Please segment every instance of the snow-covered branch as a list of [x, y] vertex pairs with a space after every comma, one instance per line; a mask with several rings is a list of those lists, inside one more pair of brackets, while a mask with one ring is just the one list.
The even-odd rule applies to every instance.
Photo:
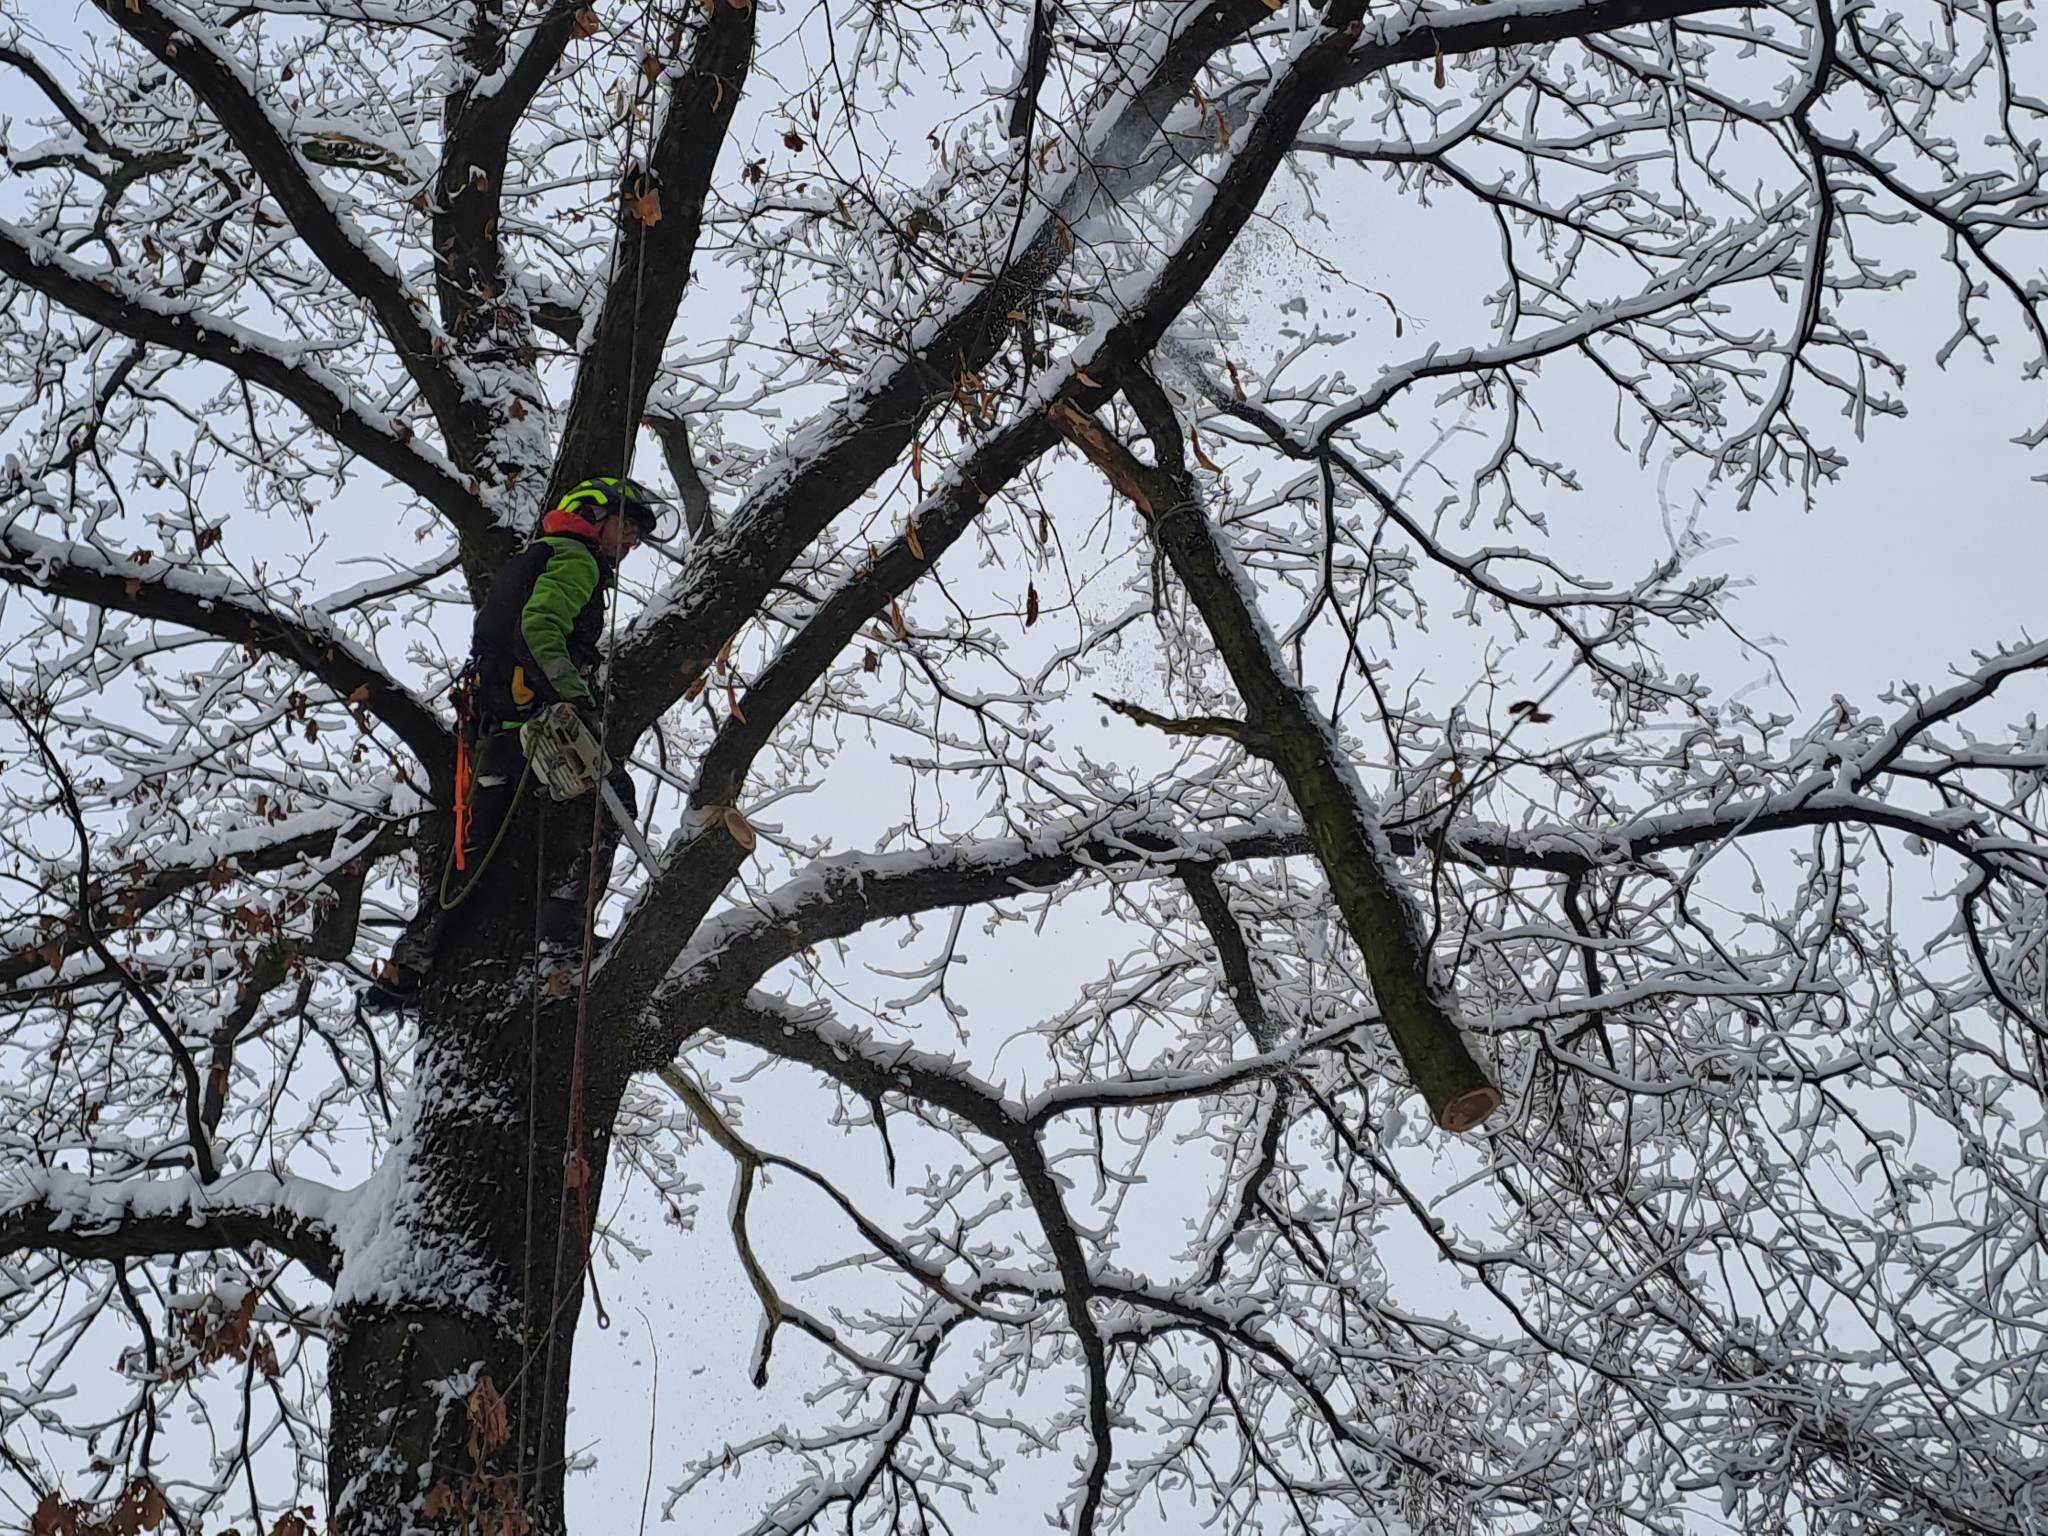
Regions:
[[238, 585], [230, 578], [210, 572], [184, 569], [168, 561], [110, 554], [92, 545], [49, 540], [10, 523], [0, 527], [0, 580], [53, 597], [175, 625], [274, 656], [324, 683], [336, 699], [383, 722], [411, 749], [435, 784], [445, 789], [452, 777], [453, 733], [436, 712], [390, 675], [377, 659], [318, 608], [286, 601]]
[[255, 1170], [228, 1174], [208, 1185], [189, 1175], [91, 1176], [50, 1168], [17, 1170], [0, 1180], [0, 1261], [26, 1251], [47, 1251], [85, 1259], [134, 1262], [165, 1256], [264, 1246], [298, 1261], [321, 1280], [332, 1282], [341, 1262], [337, 1236], [348, 1198], [340, 1191], [303, 1178]]
[[30, 290], [116, 333], [216, 365], [293, 403], [313, 425], [414, 491], [467, 534], [485, 525], [474, 487], [442, 456], [412, 438], [411, 430], [356, 395], [341, 380], [309, 359], [320, 351], [316, 342], [286, 343], [212, 315], [191, 301], [167, 300], [136, 284], [123, 272], [91, 267], [61, 252], [27, 230], [0, 219], [0, 272]]

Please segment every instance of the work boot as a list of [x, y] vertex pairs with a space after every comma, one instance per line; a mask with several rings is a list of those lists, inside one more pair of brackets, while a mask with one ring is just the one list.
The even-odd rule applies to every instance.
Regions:
[[434, 902], [418, 912], [395, 943], [381, 975], [363, 994], [364, 1006], [376, 1012], [404, 1012], [418, 1007], [426, 975], [438, 950], [447, 915]]
[[361, 996], [362, 1005], [371, 1012], [393, 1014], [408, 1012], [418, 1009], [425, 977], [418, 971], [388, 965], [382, 978], [366, 987]]

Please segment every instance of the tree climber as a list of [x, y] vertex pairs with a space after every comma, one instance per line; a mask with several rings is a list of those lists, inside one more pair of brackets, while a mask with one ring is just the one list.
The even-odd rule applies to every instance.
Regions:
[[[578, 483], [541, 521], [536, 537], [496, 577], [476, 617], [470, 660], [457, 684], [459, 755], [454, 842], [449, 861], [463, 878], [451, 895], [451, 871], [436, 886], [423, 877], [420, 907], [394, 946], [387, 973], [364, 996], [373, 1008], [402, 1008], [415, 1003], [447, 922], [473, 883], [481, 877], [527, 776], [520, 729], [544, 710], [560, 705], [573, 708], [595, 741], [605, 739], [596, 680], [608, 589], [615, 584], [619, 561], [643, 542], [653, 542], [665, 503], [629, 477], [601, 476]], [[538, 925], [543, 973], [582, 950], [589, 873], [587, 844], [584, 852], [541, 903]], [[602, 817], [597, 869], [608, 874], [620, 835], [609, 817]], [[638, 800], [625, 767], [615, 766], [607, 778], [631, 816]]]

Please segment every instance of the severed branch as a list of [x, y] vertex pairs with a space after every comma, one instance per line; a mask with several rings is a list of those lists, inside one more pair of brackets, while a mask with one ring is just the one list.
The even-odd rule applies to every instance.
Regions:
[[1115, 713], [1168, 735], [1186, 737], [1221, 737], [1237, 742], [1256, 755], [1264, 756], [1263, 743], [1247, 723], [1233, 717], [1206, 715], [1187, 717], [1173, 717], [1160, 714], [1136, 703], [1098, 693], [1093, 696]]
[[1179, 426], [1164, 392], [1139, 365], [1132, 365], [1118, 377], [1148, 430], [1159, 462], [1147, 466], [1092, 417], [1062, 404], [1054, 408], [1054, 419], [1065, 435], [1145, 517], [1154, 540], [1188, 590], [1246, 705], [1252, 737], [1289, 786], [1353, 941], [1363, 956], [1389, 1033], [1440, 1127], [1455, 1131], [1470, 1130], [1500, 1106], [1500, 1095], [1474, 1057], [1437, 987], [1420, 922], [1392, 862], [1378, 816], [1329, 725], [1317, 714], [1299, 683], [1283, 672], [1279, 651], [1234, 556], [1210, 522], [1185, 462]]
[[671, 477], [676, 482], [682, 502], [685, 527], [692, 541], [702, 538], [712, 525], [712, 497], [695, 459], [686, 416], [649, 411], [644, 422], [655, 435]]

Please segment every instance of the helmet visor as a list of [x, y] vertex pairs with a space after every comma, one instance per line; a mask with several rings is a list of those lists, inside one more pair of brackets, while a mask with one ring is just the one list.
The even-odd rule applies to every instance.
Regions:
[[626, 500], [619, 513], [637, 530], [641, 542], [659, 545], [666, 545], [675, 533], [677, 522], [670, 503], [649, 497], [636, 496]]

